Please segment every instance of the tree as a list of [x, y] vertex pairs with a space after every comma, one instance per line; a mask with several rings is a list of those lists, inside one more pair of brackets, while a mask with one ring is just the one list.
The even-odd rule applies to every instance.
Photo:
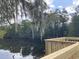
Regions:
[[72, 22], [70, 23], [69, 30], [69, 36], [74, 36], [78, 37], [79, 35], [79, 25], [78, 27], [79, 23], [79, 15], [75, 15], [72, 19]]
[[21, 0], [23, 7], [24, 12], [26, 12], [26, 10], [27, 10], [32, 21], [32, 27], [31, 25], [32, 33], [32, 37], [34, 41], [35, 35], [35, 31], [39, 32], [40, 34], [40, 38], [42, 41], [42, 37], [44, 32], [45, 27], [42, 25], [47, 24], [45, 22], [44, 15], [45, 17], [44, 13], [43, 13], [46, 8], [46, 3], [42, 0], [34, 0], [34, 3], [32, 3], [31, 4], [31, 0], [30, 1], [30, 2], [26, 2], [25, 0]]
[[13, 17], [14, 15], [14, 1], [12, 0], [0, 0], [0, 13], [1, 17], [0, 15], [0, 21], [4, 21], [1, 23], [9, 22], [7, 23], [11, 24], [10, 21]]
[[48, 23], [50, 27], [50, 24], [53, 30], [54, 28], [53, 33], [53, 37], [62, 37], [67, 35], [68, 30], [67, 26], [68, 16], [67, 12], [64, 8], [62, 11], [58, 9], [56, 9], [55, 12], [49, 14], [48, 19], [49, 19]]
[[59, 16], [60, 16], [60, 20], [61, 24], [60, 31], [59, 35], [60, 37], [67, 36], [68, 32], [67, 21], [69, 20], [68, 16], [69, 16], [66, 10], [64, 8], [62, 12], [61, 12]]

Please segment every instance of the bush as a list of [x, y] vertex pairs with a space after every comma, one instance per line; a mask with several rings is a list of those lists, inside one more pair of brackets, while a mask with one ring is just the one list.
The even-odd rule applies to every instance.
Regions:
[[0, 39], [4, 39], [3, 38], [7, 32], [4, 30], [0, 30]]

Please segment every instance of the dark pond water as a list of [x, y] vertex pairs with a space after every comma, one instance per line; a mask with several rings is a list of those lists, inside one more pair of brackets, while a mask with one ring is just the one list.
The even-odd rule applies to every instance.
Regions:
[[[28, 42], [19, 42], [16, 40], [17, 41], [7, 40], [1, 40], [0, 43], [0, 59], [35, 59], [35, 56], [33, 56], [32, 51], [33, 47], [29, 44], [25, 44]], [[36, 57], [36, 59], [37, 59], [37, 58]]]
[[0, 59], [33, 59], [33, 56], [32, 55], [28, 55], [24, 57], [19, 53], [13, 53], [8, 50], [0, 49]]

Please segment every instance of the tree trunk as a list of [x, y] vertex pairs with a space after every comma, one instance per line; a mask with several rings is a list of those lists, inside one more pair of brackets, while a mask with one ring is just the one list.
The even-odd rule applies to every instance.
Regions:
[[32, 32], [32, 38], [34, 41], [34, 26], [33, 24], [31, 28]]

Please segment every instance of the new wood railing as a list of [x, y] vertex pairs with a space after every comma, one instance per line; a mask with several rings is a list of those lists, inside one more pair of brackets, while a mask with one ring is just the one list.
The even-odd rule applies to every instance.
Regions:
[[73, 44], [77, 42], [79, 42], [79, 38], [73, 37], [61, 37], [63, 38], [58, 38], [46, 39], [45, 42], [45, 51], [46, 55], [47, 55], [61, 49]]
[[[60, 38], [46, 39], [45, 42], [45, 51], [47, 56], [46, 56], [40, 59], [77, 59], [78, 58], [79, 59], [78, 57], [79, 55], [79, 45], [78, 41], [79, 43], [79, 38], [77, 37], [62, 37], [64, 38]], [[52, 53], [52, 54], [51, 55], [51, 53]]]
[[76, 44], [73, 44], [69, 46], [59, 50], [53, 53], [46, 56], [42, 58], [39, 59], [79, 59], [79, 43], [74, 43]]

